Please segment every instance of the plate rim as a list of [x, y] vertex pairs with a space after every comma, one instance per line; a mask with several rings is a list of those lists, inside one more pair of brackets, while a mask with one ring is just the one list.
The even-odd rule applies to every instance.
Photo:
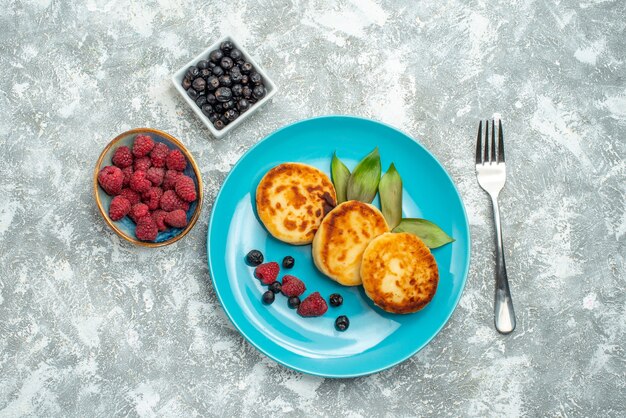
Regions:
[[[456, 309], [465, 290], [471, 261], [471, 239], [470, 228], [464, 201], [452, 177], [441, 163], [429, 150], [413, 137], [402, 130], [386, 123], [373, 119], [359, 116], [338, 114], [324, 115], [297, 120], [281, 127], [269, 133], [243, 153], [232, 167], [222, 183], [212, 205], [207, 232], [207, 260], [210, 278], [215, 292], [222, 308], [228, 318], [240, 335], [257, 350], [277, 363], [292, 370], [311, 375], [326, 378], [354, 378], [374, 374], [394, 367], [404, 362], [414, 356], [432, 341], [448, 323]], [[453, 303], [453, 307], [442, 323], [426, 341], [409, 354], [386, 365], [362, 372], [350, 373], [338, 373], [332, 374], [322, 373], [289, 363], [263, 349], [243, 331], [233, 318], [229, 310], [224, 303], [222, 296], [216, 284], [210, 253], [210, 239], [213, 227], [214, 214], [219, 200], [226, 184], [235, 170], [250, 153], [271, 137], [286, 129], [299, 124], [321, 119], [352, 119], [379, 124], [398, 132], [412, 141], [426, 152], [442, 170], [450, 182], [461, 204], [461, 208], [465, 221], [465, 231], [467, 238], [467, 245], [466, 258], [460, 291]]]

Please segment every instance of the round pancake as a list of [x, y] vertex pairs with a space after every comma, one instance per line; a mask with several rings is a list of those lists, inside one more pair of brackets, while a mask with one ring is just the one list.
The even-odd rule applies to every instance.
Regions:
[[291, 244], [300, 245], [311, 243], [316, 232], [323, 218], [336, 204], [336, 196], [334, 187], [327, 175], [316, 168], [305, 164], [297, 163], [285, 163], [277, 166], [268, 171], [258, 185], [256, 192], [256, 204], [258, 216], [271, 235], [280, 240]]
[[361, 268], [361, 274], [365, 292], [377, 306], [388, 312], [402, 314], [411, 313], [421, 310], [432, 300], [437, 289], [439, 276], [436, 262], [428, 247], [417, 236], [407, 233], [386, 233], [371, 241], [364, 253]]
[[324, 218], [313, 240], [312, 253], [315, 264], [320, 271], [332, 279], [343, 285], [352, 286], [361, 284], [361, 278], [360, 273], [362, 256], [365, 249], [372, 239], [390, 230], [381, 212], [372, 205], [356, 201], [347, 201], [339, 205]]

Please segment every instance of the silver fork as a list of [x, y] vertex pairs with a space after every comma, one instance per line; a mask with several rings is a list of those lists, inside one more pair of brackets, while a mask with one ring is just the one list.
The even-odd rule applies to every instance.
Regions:
[[[504, 151], [502, 123], [500, 119], [498, 125], [498, 141], [496, 154], [495, 121], [491, 120], [491, 139], [489, 133], [489, 121], [485, 120], [485, 135], [482, 135], [483, 127], [482, 120], [479, 124], [476, 151], [476, 168], [478, 183], [490, 196], [492, 201], [496, 236], [496, 281], [494, 307], [494, 315], [495, 327], [500, 333], [507, 334], [513, 331], [516, 325], [515, 315], [508, 282], [504, 256], [502, 234], [498, 201], [498, 195], [504, 186], [506, 178], [506, 169]], [[484, 139], [484, 147], [482, 143]]]

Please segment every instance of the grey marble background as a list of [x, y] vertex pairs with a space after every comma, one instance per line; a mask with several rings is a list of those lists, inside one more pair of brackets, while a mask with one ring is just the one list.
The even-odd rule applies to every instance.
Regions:
[[[623, 0], [539, 1], [391, 1], [373, 0], [315, 1], [121, 1], [0, 0], [0, 417], [217, 416], [626, 416], [626, 161], [626, 4]], [[427, 348], [397, 368], [372, 376], [350, 380], [327, 380], [290, 371], [267, 359], [243, 340], [226, 318], [216, 298], [207, 272], [205, 238], [212, 202], [229, 169], [250, 146], [280, 126], [303, 118], [336, 113], [360, 115], [388, 122], [421, 140], [449, 170], [465, 199], [473, 236], [472, 265], [464, 296], [447, 326]], [[148, 251], [123, 242], [102, 222], [92, 197], [92, 167], [105, 144], [119, 132], [142, 125], [167, 130], [188, 145], [202, 169], [207, 200], [200, 220], [190, 235], [174, 246]], [[231, 33], [253, 52], [281, 88], [273, 102], [223, 140], [214, 140], [170, 85], [169, 75], [218, 36]], [[496, 113], [504, 118], [510, 178], [501, 197], [508, 270], [519, 321], [515, 334], [500, 337], [492, 326], [493, 258], [491, 208], [473, 173], [473, 148], [477, 120]]]

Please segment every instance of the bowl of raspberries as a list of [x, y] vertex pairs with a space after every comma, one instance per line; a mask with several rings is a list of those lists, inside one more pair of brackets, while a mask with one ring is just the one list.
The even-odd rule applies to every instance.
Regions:
[[107, 224], [121, 237], [135, 244], [150, 247], [156, 247], [171, 244], [185, 236], [198, 219], [202, 204], [202, 184], [200, 172], [192, 156], [180, 141], [165, 132], [147, 128], [139, 128], [122, 133], [110, 142], [102, 152], [95, 167], [94, 178], [94, 189], [97, 206]]

